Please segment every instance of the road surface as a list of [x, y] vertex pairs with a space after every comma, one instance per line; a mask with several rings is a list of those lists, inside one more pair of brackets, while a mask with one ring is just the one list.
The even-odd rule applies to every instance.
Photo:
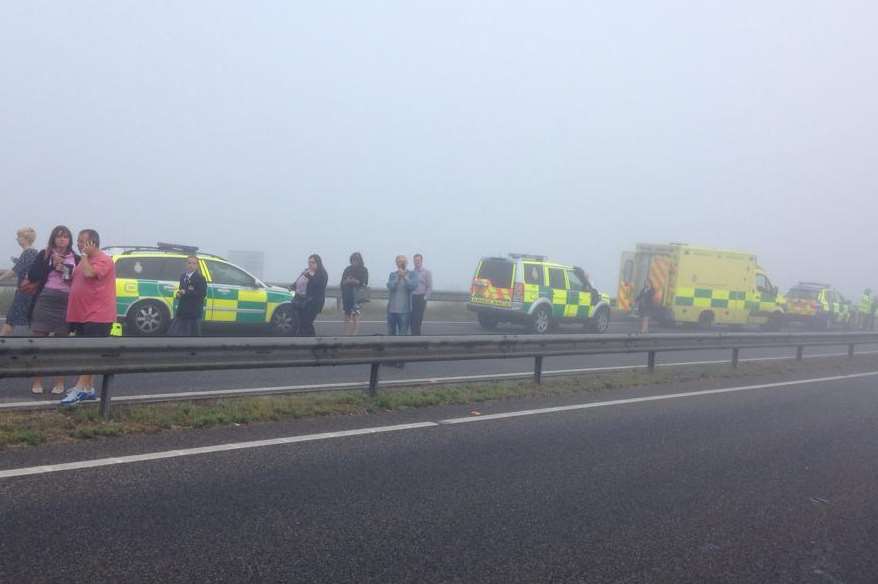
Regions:
[[[0, 457], [0, 470], [107, 457], [106, 466], [14, 477], [0, 475], [0, 582], [101, 582], [502, 583], [718, 583], [873, 584], [878, 573], [878, 395], [878, 376], [871, 376], [672, 397], [663, 396], [706, 389], [696, 384], [669, 388], [647, 388], [557, 400], [528, 400], [483, 404], [480, 418], [461, 407], [434, 408], [367, 417], [310, 420], [9, 451]], [[376, 426], [376, 433], [313, 435], [308, 441], [180, 456], [179, 448], [358, 428]], [[114, 457], [164, 451], [170, 458], [136, 462]], [[548, 406], [576, 406], [565, 411], [532, 411]], [[488, 415], [524, 411], [525, 415], [495, 418]]]

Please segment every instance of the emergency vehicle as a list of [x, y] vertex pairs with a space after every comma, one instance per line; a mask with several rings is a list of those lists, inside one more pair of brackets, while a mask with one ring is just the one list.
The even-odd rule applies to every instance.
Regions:
[[268, 285], [239, 267], [216, 255], [199, 252], [197, 247], [160, 243], [155, 246], [112, 246], [103, 249], [115, 262], [117, 306], [117, 318], [126, 335], [159, 336], [166, 332], [175, 313], [180, 276], [186, 271], [186, 258], [193, 254], [199, 258], [200, 271], [208, 284], [202, 323], [206, 328], [237, 329], [264, 329], [276, 335], [290, 334], [293, 328], [292, 292], [284, 288]]
[[655, 291], [656, 317], [665, 324], [687, 323], [696, 324], [705, 329], [715, 325], [756, 325], [775, 330], [781, 328], [785, 301], [759, 264], [754, 254], [743, 252], [715, 249], [679, 243], [661, 244], [639, 243], [633, 252], [624, 252], [621, 261], [617, 301], [619, 311], [630, 313], [635, 310], [635, 300], [648, 279]]
[[484, 257], [478, 263], [471, 287], [468, 309], [476, 313], [481, 327], [491, 330], [503, 322], [525, 324], [538, 334], [546, 333], [563, 323], [578, 323], [591, 332], [603, 333], [608, 329], [610, 318], [609, 295], [601, 293], [591, 285], [581, 268], [554, 262], [541, 255], [519, 254], [510, 254], [506, 257]]
[[853, 310], [850, 302], [845, 299], [843, 295], [829, 284], [817, 282], [799, 282], [786, 293], [786, 319], [791, 322], [798, 322], [816, 330], [826, 330], [830, 328], [850, 328], [853, 317]]

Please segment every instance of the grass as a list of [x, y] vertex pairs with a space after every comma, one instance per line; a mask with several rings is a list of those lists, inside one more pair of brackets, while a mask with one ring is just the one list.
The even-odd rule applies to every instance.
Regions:
[[650, 375], [645, 369], [603, 374], [547, 378], [541, 386], [527, 380], [471, 383], [415, 388], [384, 390], [372, 398], [361, 392], [337, 392], [314, 394], [284, 395], [148, 404], [114, 405], [114, 420], [108, 422], [101, 419], [96, 406], [86, 406], [70, 410], [0, 413], [0, 449], [63, 442], [108, 438], [130, 434], [154, 433], [338, 415], [349, 416], [432, 406], [474, 404], [506, 399], [530, 397], [552, 397], [646, 386], [771, 376], [789, 377], [811, 373], [823, 375], [845, 373], [867, 364], [878, 364], [875, 358], [859, 357], [854, 361], [843, 359], [824, 359], [807, 362], [742, 363], [739, 369], [719, 365], [677, 368], [663, 368]]

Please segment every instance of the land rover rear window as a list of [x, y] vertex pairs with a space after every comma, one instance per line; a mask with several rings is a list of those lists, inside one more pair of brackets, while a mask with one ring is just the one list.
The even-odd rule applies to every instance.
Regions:
[[491, 285], [496, 288], [508, 289], [512, 287], [514, 264], [511, 262], [503, 260], [483, 260], [476, 278], [490, 281]]

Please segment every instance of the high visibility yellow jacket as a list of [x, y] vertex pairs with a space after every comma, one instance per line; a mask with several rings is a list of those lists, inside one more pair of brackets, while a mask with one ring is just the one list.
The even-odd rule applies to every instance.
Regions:
[[859, 306], [860, 312], [864, 314], [872, 314], [875, 308], [872, 296], [869, 294], [864, 294], [861, 299]]

